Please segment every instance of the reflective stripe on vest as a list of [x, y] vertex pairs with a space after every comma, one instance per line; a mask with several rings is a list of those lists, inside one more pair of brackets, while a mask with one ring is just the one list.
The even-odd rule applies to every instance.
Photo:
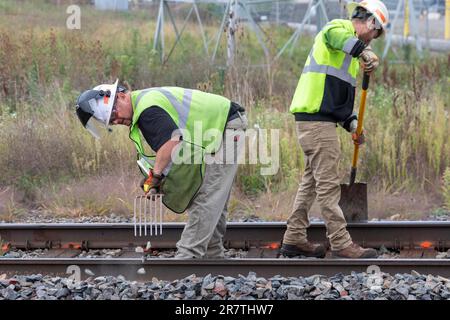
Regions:
[[358, 38], [354, 37], [347, 40], [344, 44], [342, 51], [343, 51], [348, 54], [350, 54], [350, 53], [354, 47], [357, 42], [358, 42]]
[[187, 121], [191, 105], [193, 91], [190, 89], [184, 89], [183, 99], [181, 104], [178, 100], [172, 93], [167, 90], [163, 88], [149, 88], [151, 89], [146, 89], [140, 92], [136, 99], [135, 106], [137, 107], [142, 97], [147, 93], [151, 91], [158, 91], [164, 95], [169, 101], [173, 106], [177, 112], [179, 117], [179, 129], [183, 129], [186, 128]]
[[316, 61], [313, 56], [313, 49], [309, 55], [310, 61], [309, 65], [305, 66], [302, 73], [315, 72], [329, 75], [334, 76], [350, 84], [354, 87], [356, 87], [356, 79], [348, 71], [351, 62], [353, 57], [347, 53], [342, 65], [339, 69], [332, 66], [324, 65], [319, 65]]
[[[130, 137], [135, 143], [138, 152], [145, 155], [138, 129], [137, 122], [141, 113], [146, 109], [153, 106], [157, 106], [165, 110], [172, 118], [178, 128], [177, 132], [184, 136], [184, 131], [187, 130], [184, 140], [188, 139], [191, 144], [197, 144], [204, 148], [207, 153], [212, 153], [217, 151], [221, 144], [223, 131], [224, 131], [231, 103], [229, 99], [221, 96], [203, 92], [197, 90], [172, 87], [159, 87], [155, 88], [149, 88], [132, 93], [132, 103], [134, 111], [133, 116], [133, 121], [130, 130]], [[211, 137], [202, 133], [212, 129], [220, 131], [220, 132]], [[200, 132], [198, 129], [197, 122], [200, 122]]]

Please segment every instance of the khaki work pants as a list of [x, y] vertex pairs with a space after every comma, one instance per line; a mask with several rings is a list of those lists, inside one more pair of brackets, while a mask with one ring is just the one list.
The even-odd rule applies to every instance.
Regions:
[[198, 258], [224, 258], [223, 238], [226, 230], [227, 204], [229, 199], [232, 186], [238, 167], [238, 163], [237, 159], [245, 142], [245, 130], [247, 127], [247, 120], [246, 116], [242, 114], [239, 118], [229, 121], [226, 126], [221, 147], [214, 155], [206, 155], [205, 160], [206, 161], [205, 176], [199, 191], [188, 209], [188, 220], [180, 239], [177, 244], [178, 251], [176, 257], [181, 259]]
[[284, 236], [283, 243], [294, 245], [307, 242], [307, 229], [309, 225], [308, 212], [316, 198], [322, 215], [325, 221], [327, 232], [327, 236], [330, 242], [332, 250], [340, 250], [345, 248], [350, 245], [352, 241], [350, 235], [346, 229], [346, 221], [342, 211], [338, 204], [340, 197], [340, 180], [338, 172], [338, 164], [340, 156], [340, 145], [336, 129], [336, 124], [331, 122], [301, 121], [297, 121], [296, 126], [299, 141], [305, 156], [305, 170], [297, 192], [292, 212], [287, 222], [287, 229]]

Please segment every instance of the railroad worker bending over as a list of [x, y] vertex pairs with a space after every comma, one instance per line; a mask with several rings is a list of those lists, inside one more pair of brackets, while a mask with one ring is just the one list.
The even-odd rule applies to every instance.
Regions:
[[[151, 193], [164, 193], [163, 203], [177, 214], [188, 210], [188, 220], [177, 246], [178, 251], [176, 257], [181, 259], [198, 258], [224, 258], [223, 238], [226, 230], [227, 205], [237, 168], [237, 156], [245, 139], [245, 130], [247, 126], [245, 111], [242, 107], [224, 97], [195, 90], [173, 87], [152, 88], [130, 92], [118, 85], [118, 79], [114, 85], [101, 85], [82, 93], [77, 100], [77, 114], [84, 127], [98, 137], [95, 126], [96, 120], [106, 127], [110, 125], [124, 125], [130, 128], [130, 139], [134, 142], [140, 159], [153, 159], [146, 155], [140, 134], [142, 135], [155, 153], [149, 184]], [[175, 161], [182, 159], [190, 161]]]
[[294, 114], [299, 142], [304, 153], [305, 169], [295, 200], [292, 213], [287, 222], [287, 230], [284, 236], [281, 253], [288, 256], [298, 255], [324, 257], [326, 252], [325, 247], [319, 244], [310, 243], [307, 239], [307, 229], [309, 225], [308, 212], [316, 198], [325, 222], [333, 256], [341, 258], [373, 258], [377, 256], [376, 250], [363, 248], [353, 242], [349, 233], [346, 229], [346, 221], [342, 211], [338, 204], [340, 199], [340, 181], [338, 171], [338, 164], [340, 156], [340, 147], [336, 128], [338, 123], [351, 133], [354, 141], [360, 144], [364, 142], [364, 135], [356, 136], [357, 118], [353, 111], [356, 81], [360, 62], [364, 72], [371, 73], [379, 64], [378, 59], [369, 46], [370, 41], [377, 38], [384, 32], [388, 22], [388, 12], [384, 4], [377, 0], [369, 0], [348, 4], [350, 20], [335, 19], [330, 22], [319, 32], [306, 62], [289, 110]]

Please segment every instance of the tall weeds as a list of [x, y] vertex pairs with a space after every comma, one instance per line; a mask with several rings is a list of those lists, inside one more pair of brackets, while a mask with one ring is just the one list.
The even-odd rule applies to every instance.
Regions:
[[[134, 179], [138, 174], [135, 168], [133, 146], [128, 139], [127, 128], [116, 128], [114, 134], [106, 134], [102, 142], [95, 141], [83, 129], [74, 115], [74, 101], [79, 92], [99, 83], [112, 81], [117, 77], [132, 88], [169, 85], [197, 88], [225, 95], [246, 107], [252, 126], [270, 129], [280, 129], [280, 169], [275, 176], [260, 176], [259, 166], [246, 165], [240, 166], [237, 185], [241, 191], [250, 194], [294, 189], [303, 168], [303, 158], [295, 133], [294, 120], [288, 111], [293, 93], [312, 42], [312, 38], [302, 38], [292, 57], [285, 55], [269, 67], [254, 67], [255, 60], [265, 63], [256, 39], [242, 27], [239, 34], [240, 48], [235, 69], [226, 70], [205, 62], [201, 40], [196, 34], [196, 26], [189, 25], [180, 45], [167, 64], [161, 65], [158, 53], [154, 51], [151, 36], [154, 26], [148, 16], [138, 15], [131, 20], [129, 14], [106, 14], [100, 19], [99, 13], [87, 11], [82, 31], [69, 31], [55, 23], [48, 28], [35, 28], [23, 19], [21, 29], [13, 23], [27, 12], [6, 5], [11, 1], [6, 1], [4, 19], [0, 23], [0, 166], [2, 170], [0, 186], [14, 186], [23, 192], [30, 203], [39, 203], [40, 190], [51, 185], [63, 185], [65, 181], [78, 180], [93, 176], [117, 175]], [[450, 166], [450, 131], [448, 82], [450, 66], [448, 56], [438, 55], [429, 57], [412, 65], [383, 65], [371, 81], [369, 92], [365, 127], [368, 141], [361, 151], [360, 170], [361, 178], [388, 190], [440, 190], [444, 169]], [[290, 34], [284, 27], [265, 30], [272, 58], [276, 53], [276, 48], [286, 41]], [[347, 132], [340, 130], [343, 153], [341, 164], [342, 178], [348, 174], [353, 145]], [[35, 15], [44, 18], [53, 13], [36, 10]], [[173, 31], [167, 31], [168, 43], [173, 43], [175, 36]], [[224, 57], [219, 55], [218, 64], [223, 65]]]

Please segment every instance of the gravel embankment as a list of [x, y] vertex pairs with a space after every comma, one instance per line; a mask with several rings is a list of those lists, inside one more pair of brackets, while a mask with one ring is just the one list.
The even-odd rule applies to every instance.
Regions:
[[[51, 223], [133, 223], [133, 219], [132, 215], [126, 216], [119, 215], [112, 213], [108, 215], [99, 216], [67, 217], [56, 217], [50, 214], [45, 214], [38, 211], [33, 211], [28, 214], [23, 216], [17, 217], [12, 221], [5, 221], [0, 219], [0, 223], [36, 223], [40, 224]], [[255, 215], [252, 215], [244, 217], [230, 217], [230, 222], [265, 222], [266, 220]], [[420, 220], [424, 221], [450, 221], [450, 214], [443, 213], [441, 214], [431, 214]], [[382, 220], [377, 218], [371, 219], [371, 221], [398, 221], [394, 214], [391, 219]], [[321, 222], [324, 220], [319, 217], [310, 217], [310, 222]]]
[[[55, 217], [50, 214], [46, 214], [38, 212], [32, 212], [24, 216], [18, 217], [13, 220], [15, 221], [6, 221], [0, 219], [0, 223], [34, 223], [38, 224], [55, 223], [133, 223], [133, 215], [127, 216], [117, 215], [113, 213], [108, 215], [100, 216], [92, 216], [74, 217], [70, 218], [66, 217]], [[230, 218], [232, 222], [263, 222], [266, 220], [254, 215], [244, 217]], [[310, 222], [318, 222], [322, 221], [320, 218], [312, 217]]]
[[356, 300], [435, 300], [450, 299], [450, 280], [441, 277], [427, 276], [416, 273], [391, 275], [382, 273], [377, 277], [370, 276], [365, 273], [353, 273], [349, 275], [338, 274], [332, 277], [326, 277], [317, 275], [308, 277], [288, 277], [276, 276], [267, 279], [259, 277], [254, 273], [250, 272], [247, 276], [232, 277], [214, 276], [197, 277], [192, 275], [183, 279], [171, 282], [155, 280], [147, 283], [129, 282], [123, 276], [90, 278], [85, 281], [75, 282], [67, 278], [53, 277], [38, 275], [20, 276], [10, 279], [6, 279], [5, 275], [0, 275], [0, 300], [26, 300], [30, 299], [51, 300], [63, 299], [78, 300], [97, 300], [110, 299], [114, 300], [139, 299], [157, 299], [180, 300], [192, 299], [205, 300], [234, 300], [279, 299], [321, 300], [325, 299]]
[[[49, 253], [49, 249], [23, 250], [19, 249], [13, 248], [2, 255], [0, 251], [0, 259], [5, 258], [27, 259], [34, 258], [41, 258]], [[121, 256], [123, 252], [123, 249], [94, 249], [86, 251], [81, 251], [75, 258], [88, 258], [92, 259], [99, 258], [116, 258]], [[149, 250], [144, 252], [142, 247], [138, 247], [134, 252], [141, 253], [146, 259], [161, 258], [174, 258], [176, 254], [176, 250]], [[248, 251], [241, 249], [232, 249], [225, 249], [225, 258], [245, 258], [248, 252]]]

